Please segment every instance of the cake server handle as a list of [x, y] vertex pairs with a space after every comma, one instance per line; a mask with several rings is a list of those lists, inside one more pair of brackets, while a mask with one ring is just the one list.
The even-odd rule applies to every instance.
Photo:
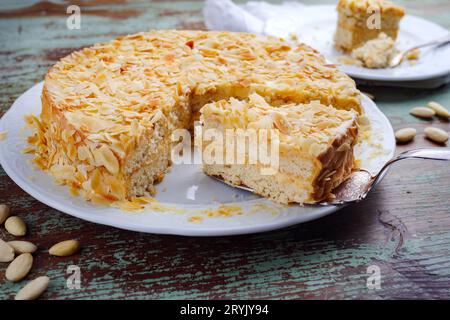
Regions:
[[424, 148], [420, 149], [416, 149], [407, 151], [400, 154], [386, 163], [376, 175], [372, 176], [367, 170], [361, 169], [356, 171], [334, 191], [335, 198], [330, 201], [321, 202], [322, 205], [333, 205], [346, 204], [363, 200], [372, 189], [384, 176], [392, 164], [404, 159], [420, 159], [431, 160], [450, 161], [450, 148]]
[[401, 153], [396, 157], [387, 162], [376, 176], [373, 177], [373, 181], [372, 185], [376, 184], [380, 178], [384, 176], [385, 172], [392, 164], [397, 162], [401, 160], [410, 159], [438, 160], [443, 161], [450, 161], [450, 148], [418, 148], [420, 149], [415, 149], [407, 151]]

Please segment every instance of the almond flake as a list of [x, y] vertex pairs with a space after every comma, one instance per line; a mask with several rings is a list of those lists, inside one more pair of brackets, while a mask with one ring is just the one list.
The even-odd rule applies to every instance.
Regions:
[[110, 148], [103, 144], [100, 148], [95, 150], [96, 155], [96, 159], [99, 159], [101, 165], [105, 166], [107, 170], [113, 174], [117, 174], [118, 173], [120, 169], [119, 162], [114, 154], [111, 150]]
[[284, 116], [277, 112], [276, 112], [272, 114], [274, 121], [275, 127], [279, 129], [280, 132], [286, 135], [289, 135], [292, 129], [291, 125], [290, 124]]

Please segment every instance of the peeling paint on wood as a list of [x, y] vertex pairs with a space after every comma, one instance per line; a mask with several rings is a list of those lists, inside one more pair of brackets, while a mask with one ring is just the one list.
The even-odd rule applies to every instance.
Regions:
[[[29, 196], [10, 180], [0, 167], [0, 201], [10, 204], [13, 211], [27, 222], [30, 234], [23, 238], [38, 245], [33, 268], [27, 280], [46, 274], [52, 279], [43, 299], [136, 299], [140, 298], [157, 299], [246, 299], [323, 299], [450, 298], [450, 171], [447, 163], [410, 161], [395, 165], [384, 180], [363, 203], [356, 204], [320, 220], [269, 233], [233, 237], [197, 238], [140, 234], [81, 221], [50, 208]], [[42, 78], [50, 66], [61, 57], [82, 47], [122, 35], [152, 28], [172, 28], [205, 29], [201, 13], [202, 1], [146, 1], [98, 0], [37, 2], [39, 1], [3, 1], [0, 5], [0, 45], [0, 117], [17, 97]], [[450, 85], [436, 90], [416, 90], [377, 88], [361, 88], [375, 94], [377, 102], [397, 129], [407, 126], [415, 127], [419, 133], [412, 144], [399, 146], [397, 152], [417, 147], [436, 146], [423, 138], [423, 129], [431, 123], [409, 115], [409, 108], [434, 100], [450, 107]], [[411, 13], [420, 15], [450, 27], [450, 15], [447, 0], [421, 1], [396, 1], [407, 5]], [[47, 251], [54, 243], [71, 238], [79, 239], [83, 249], [74, 256], [62, 258], [48, 256]], [[66, 19], [65, 8], [69, 4], [80, 4], [82, 12], [82, 30], [69, 30], [65, 27]], [[374, 264], [381, 268], [381, 290], [367, 290], [367, 267]], [[68, 289], [66, 268], [73, 263], [81, 268], [81, 289]], [[0, 283], [0, 299], [11, 299], [24, 283], [13, 284], [1, 278]], [[435, 119], [433, 124], [449, 132], [449, 122]], [[0, 238], [8, 240], [14, 239], [0, 227]], [[306, 0], [309, 4], [335, 2]], [[0, 263], [0, 274], [4, 273], [6, 265]]]

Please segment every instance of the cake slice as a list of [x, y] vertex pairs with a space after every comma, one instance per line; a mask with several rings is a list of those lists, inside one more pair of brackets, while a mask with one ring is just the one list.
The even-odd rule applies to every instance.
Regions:
[[[339, 110], [316, 101], [305, 104], [288, 104], [275, 107], [270, 106], [260, 95], [253, 94], [246, 100], [238, 100], [233, 98], [205, 105], [201, 110], [202, 136], [196, 136], [196, 144], [202, 150], [204, 172], [209, 175], [219, 177], [227, 183], [234, 186], [245, 186], [252, 189], [258, 194], [280, 203], [314, 203], [332, 196], [332, 190], [348, 177], [354, 165], [353, 149], [358, 131], [356, 122], [357, 114], [353, 111]], [[254, 161], [255, 143], [249, 137], [255, 137], [255, 130], [258, 137], [256, 148], [267, 143], [267, 149], [258, 149], [258, 160]], [[210, 146], [217, 143], [218, 138], [223, 138], [223, 149]], [[262, 161], [261, 150], [270, 156], [273, 161]], [[266, 140], [262, 140], [261, 131], [268, 131]], [[211, 150], [215, 150], [213, 159]], [[217, 161], [219, 157], [223, 161]]]
[[[337, 7], [338, 15], [337, 27], [334, 40], [336, 48], [345, 52], [350, 52], [354, 49], [359, 47], [369, 40], [377, 38], [381, 32], [394, 40], [397, 38], [399, 23], [405, 12], [403, 8], [387, 0], [339, 0]], [[379, 19], [375, 18], [379, 12]]]

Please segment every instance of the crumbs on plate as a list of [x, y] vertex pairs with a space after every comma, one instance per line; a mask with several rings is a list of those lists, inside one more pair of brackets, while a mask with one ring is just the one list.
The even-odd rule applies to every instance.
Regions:
[[7, 131], [3, 131], [5, 132], [0, 132], [0, 141], [2, 141], [6, 139], [7, 137]]

